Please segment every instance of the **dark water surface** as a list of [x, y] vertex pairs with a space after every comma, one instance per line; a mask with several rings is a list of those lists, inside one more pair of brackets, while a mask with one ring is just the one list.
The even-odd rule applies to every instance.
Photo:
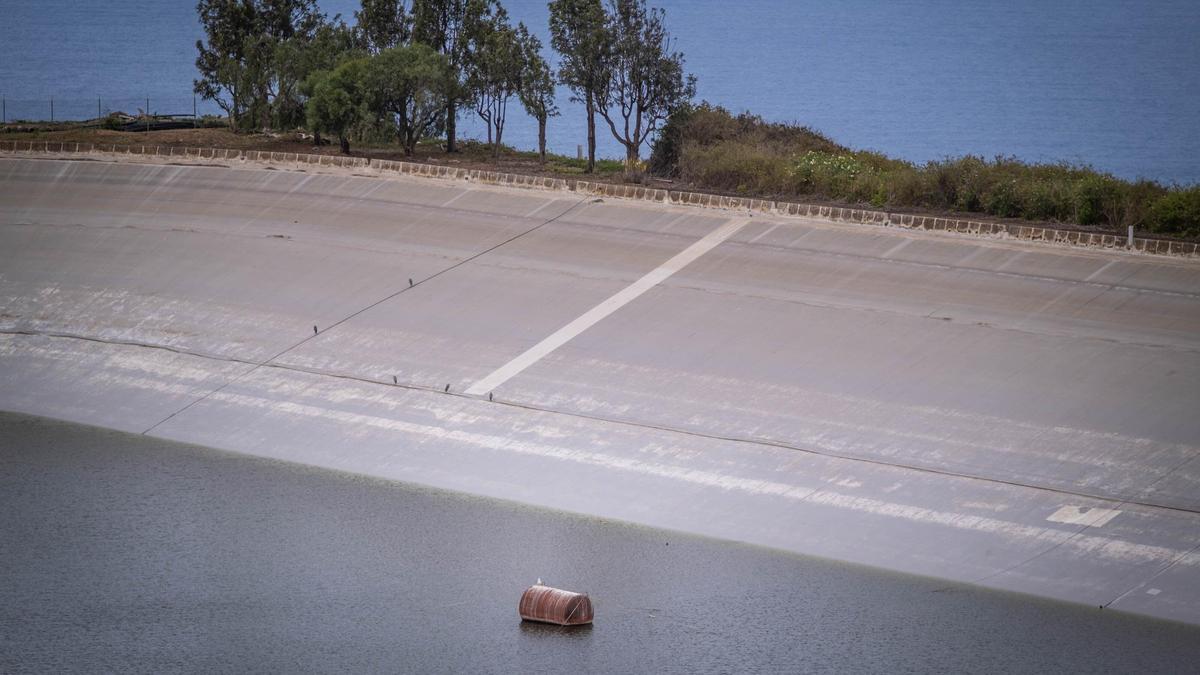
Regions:
[[[979, 589], [948, 589], [936, 580], [888, 573], [762, 549], [339, 473], [22, 415], [0, 412], [0, 672], [122, 671], [689, 672], [773, 671], [882, 672], [1193, 672], [1200, 660], [1200, 628]], [[519, 593], [539, 576], [551, 584], [590, 592], [598, 610], [594, 627], [573, 630], [521, 623], [515, 613]]]
[[[1027, 160], [1084, 162], [1127, 178], [1144, 177], [1188, 183], [1200, 182], [1200, 3], [1195, 0], [839, 0], [749, 0], [733, 3], [710, 0], [650, 0], [667, 11], [668, 27], [699, 81], [698, 96], [738, 111], [748, 109], [775, 121], [797, 121], [819, 129], [854, 147], [874, 149], [917, 162], [960, 154], [1014, 155]], [[58, 119], [95, 116], [97, 109], [136, 112], [149, 97], [152, 112], [191, 113], [196, 40], [202, 36], [193, 1], [118, 3], [71, 0], [5, 0], [0, 11], [0, 97], [6, 98], [7, 118], [46, 119], [54, 96]], [[587, 139], [581, 108], [560, 91], [561, 116], [549, 124], [549, 142], [553, 150], [570, 154]], [[548, 44], [547, 0], [503, 0], [514, 21], [523, 21]], [[505, 139], [517, 147], [536, 147], [536, 127], [513, 102]], [[359, 0], [319, 0], [323, 11], [351, 18]], [[603, 156], [623, 155], [603, 123], [598, 133]], [[486, 129], [468, 109], [461, 122], [465, 132], [480, 138]], [[200, 111], [217, 112], [216, 106], [201, 102]]]

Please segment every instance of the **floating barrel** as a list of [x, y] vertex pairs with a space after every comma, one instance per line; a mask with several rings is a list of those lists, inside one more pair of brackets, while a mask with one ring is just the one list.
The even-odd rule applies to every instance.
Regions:
[[593, 617], [593, 608], [589, 598], [586, 594], [577, 593], [538, 584], [527, 589], [522, 595], [519, 605], [521, 619], [567, 626], [592, 623]]

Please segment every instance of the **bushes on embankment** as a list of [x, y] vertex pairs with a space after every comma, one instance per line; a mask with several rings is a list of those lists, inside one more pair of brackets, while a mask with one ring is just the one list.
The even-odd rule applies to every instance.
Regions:
[[650, 162], [651, 173], [678, 178], [699, 188], [766, 197], [807, 197], [895, 209], [910, 207], [981, 213], [1003, 217], [1104, 227], [1121, 231], [1130, 225], [1147, 232], [1187, 237], [1200, 237], [1200, 186], [1168, 187], [1148, 180], [1128, 181], [1084, 167], [1061, 164], [1030, 164], [1011, 157], [988, 160], [972, 156], [940, 160], [918, 165], [874, 152], [851, 150], [806, 127], [768, 122], [748, 113], [735, 116], [723, 108], [705, 104], [677, 111], [668, 121], [654, 148]]

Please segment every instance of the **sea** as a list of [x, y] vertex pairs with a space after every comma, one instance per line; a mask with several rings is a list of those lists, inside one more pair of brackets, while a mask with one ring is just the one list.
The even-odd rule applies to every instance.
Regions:
[[[1183, 186], [1200, 182], [1200, 2], [1191, 0], [800, 0], [650, 0], [664, 10], [674, 46], [698, 81], [697, 99], [778, 121], [807, 125], [853, 148], [874, 150], [919, 163], [963, 154], [1088, 165], [1127, 179], [1146, 178]], [[115, 3], [92, 0], [5, 0], [0, 11], [0, 97], [5, 120], [50, 118], [81, 119], [112, 110], [192, 114], [195, 43], [203, 35], [191, 0]], [[548, 132], [551, 151], [574, 156], [586, 139], [583, 109], [562, 89], [558, 97], [562, 115], [552, 120]], [[523, 22], [549, 46], [546, 0], [503, 0], [513, 20]], [[505, 139], [515, 147], [536, 147], [536, 126], [514, 100]], [[321, 0], [322, 11], [352, 20], [355, 0]], [[482, 139], [486, 129], [470, 110], [463, 110], [461, 124], [465, 134]], [[624, 156], [611, 134], [600, 127], [600, 156]], [[212, 102], [197, 101], [200, 114], [218, 112]]]
[[[899, 574], [739, 544], [254, 457], [25, 415], [0, 412], [0, 673], [344, 672], [571, 673], [1176, 673], [1193, 672], [1200, 661], [1200, 627]], [[516, 611], [520, 594], [540, 578], [544, 583], [588, 593], [596, 610], [592, 626], [569, 628], [522, 622]]]

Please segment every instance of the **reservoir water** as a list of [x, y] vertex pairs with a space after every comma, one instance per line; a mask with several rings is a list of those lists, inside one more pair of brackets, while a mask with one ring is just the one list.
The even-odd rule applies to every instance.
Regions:
[[[1109, 611], [966, 587], [741, 545], [334, 472], [12, 413], [0, 413], [0, 672], [648, 672], [1188, 672], [1200, 661], [1200, 628]], [[515, 611], [520, 592], [536, 579], [590, 593], [597, 609], [594, 627], [573, 630], [520, 622]]]
[[[659, 0], [650, 4], [664, 7], [673, 37], [699, 81], [699, 98], [775, 120], [808, 124], [853, 147], [874, 149], [918, 162], [959, 154], [1010, 155], [1033, 161], [1086, 163], [1126, 178], [1146, 177], [1168, 182], [1200, 182], [1200, 4], [1191, 0], [932, 1], [926, 0], [820, 2], [816, 0], [750, 0], [736, 4], [711, 0]], [[5, 98], [6, 118], [47, 119], [53, 96], [57, 118], [93, 117], [97, 109], [135, 112], [147, 104], [159, 113], [191, 113], [196, 39], [202, 35], [192, 2], [107, 3], [66, 0], [6, 0], [0, 28], [0, 96]], [[564, 114], [549, 124], [551, 149], [571, 155], [586, 140], [582, 113], [563, 90], [558, 97]], [[545, 0], [504, 0], [514, 20], [524, 21], [546, 40], [548, 15]], [[514, 104], [506, 140], [519, 148], [536, 146], [536, 128]], [[355, 0], [321, 0], [322, 10], [350, 18], [358, 4]], [[600, 128], [601, 155], [622, 155], [606, 129]], [[463, 128], [478, 138], [485, 132], [471, 111], [463, 111]], [[215, 106], [201, 102], [201, 112], [216, 112]]]

